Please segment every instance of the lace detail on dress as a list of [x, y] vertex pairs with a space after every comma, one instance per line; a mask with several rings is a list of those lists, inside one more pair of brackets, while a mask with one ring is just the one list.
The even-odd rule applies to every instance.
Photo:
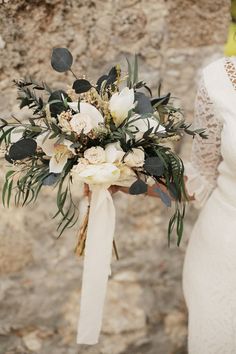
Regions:
[[229, 59], [231, 58], [225, 58], [225, 61], [224, 66], [227, 74], [235, 90], [236, 90], [236, 72], [234, 63]]
[[192, 146], [191, 158], [190, 162], [185, 164], [185, 170], [187, 178], [186, 187], [189, 194], [195, 196], [195, 207], [202, 207], [215, 187], [218, 174], [218, 170], [217, 168], [222, 158], [221, 155], [221, 132], [223, 124], [217, 117], [214, 111], [213, 103], [212, 102], [205, 87], [203, 79], [200, 84], [195, 103], [195, 115], [193, 124], [194, 128], [206, 128], [206, 132], [208, 135], [208, 139], [203, 139], [199, 136], [195, 136]]

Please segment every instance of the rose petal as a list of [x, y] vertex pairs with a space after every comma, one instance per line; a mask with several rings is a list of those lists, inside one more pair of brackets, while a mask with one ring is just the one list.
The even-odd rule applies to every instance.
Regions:
[[120, 162], [122, 159], [125, 153], [122, 149], [119, 142], [115, 142], [117, 143], [111, 143], [107, 145], [106, 145], [105, 149], [106, 157], [106, 161], [110, 163], [116, 162]]
[[110, 100], [109, 104], [109, 108], [114, 121], [117, 127], [118, 126], [124, 121], [124, 120], [127, 116], [129, 111], [133, 108], [134, 108], [134, 90], [127, 87], [126, 87], [119, 93], [117, 93], [113, 94]]
[[104, 122], [104, 119], [102, 115], [98, 110], [97, 108], [92, 105], [88, 103], [81, 102], [80, 105], [80, 113], [81, 113], [89, 115], [92, 121], [93, 127], [98, 124]]
[[78, 173], [76, 173], [76, 176], [82, 181], [89, 184], [112, 184], [119, 179], [120, 174], [120, 170], [114, 165], [110, 163], [102, 163], [104, 164], [92, 165], [87, 165], [83, 170]]

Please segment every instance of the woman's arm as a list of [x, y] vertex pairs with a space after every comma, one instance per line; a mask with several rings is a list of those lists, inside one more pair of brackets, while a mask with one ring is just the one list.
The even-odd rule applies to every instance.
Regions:
[[[159, 184], [153, 184], [152, 186], [148, 186], [148, 191], [147, 189], [146, 195], [153, 197], [160, 198], [160, 195], [157, 193], [155, 191], [156, 188], [161, 189], [161, 190], [169, 195], [170, 195], [167, 188], [163, 185]], [[129, 189], [128, 187], [112, 186], [110, 189], [111, 193], [114, 193], [118, 191], [121, 191], [125, 193], [129, 194]], [[188, 192], [187, 194], [187, 201], [191, 201], [195, 199], [194, 196], [195, 195], [188, 195]], [[187, 176], [185, 176], [185, 181], [187, 180]], [[173, 201], [174, 199], [174, 198], [170, 196]]]
[[196, 97], [195, 103], [194, 122], [193, 120], [194, 129], [205, 128], [209, 139], [203, 139], [197, 135], [194, 137], [192, 145], [190, 161], [185, 163], [185, 173], [186, 179], [185, 184], [186, 190], [189, 195], [194, 195], [194, 205], [199, 208], [203, 206], [216, 186], [219, 173], [218, 168], [219, 164], [222, 159], [221, 152], [221, 134], [223, 126], [222, 118], [218, 116], [213, 103], [208, 94], [203, 78], [202, 77]]

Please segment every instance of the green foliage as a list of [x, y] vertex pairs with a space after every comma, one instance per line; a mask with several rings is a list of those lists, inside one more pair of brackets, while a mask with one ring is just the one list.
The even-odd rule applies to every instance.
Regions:
[[5, 125], [1, 127], [0, 126], [0, 130], [2, 134], [0, 136], [0, 147], [4, 142], [6, 146], [8, 146], [10, 142], [10, 137], [11, 133], [14, 128], [15, 127], [9, 127], [5, 129], [3, 129], [7, 126]]
[[[14, 204], [23, 206], [35, 202], [43, 186], [47, 185], [54, 186], [57, 191], [56, 205], [58, 209], [53, 218], [59, 218], [58, 228], [59, 236], [68, 228], [72, 227], [76, 223], [78, 216], [78, 209], [73, 200], [71, 188], [72, 181], [71, 170], [81, 157], [84, 157], [84, 151], [94, 146], [100, 146], [105, 148], [108, 143], [119, 142], [125, 154], [123, 161], [125, 161], [125, 156], [135, 148], [143, 150], [145, 155], [145, 162], [143, 167], [137, 167], [132, 169], [138, 179], [130, 186], [130, 194], [142, 194], [147, 192], [148, 186], [148, 178], [151, 177], [157, 184], [154, 191], [160, 198], [165, 206], [171, 209], [174, 204], [174, 211], [169, 221], [168, 232], [168, 244], [175, 229], [179, 246], [183, 232], [183, 223], [185, 212], [185, 203], [187, 199], [184, 180], [184, 166], [181, 158], [163, 143], [171, 138], [180, 138], [185, 134], [195, 137], [197, 135], [206, 140], [207, 136], [204, 129], [191, 129], [191, 125], [185, 122], [182, 110], [175, 107], [171, 93], [161, 94], [161, 83], [159, 84], [157, 97], [152, 97], [152, 92], [145, 82], [138, 78], [138, 56], [136, 55], [132, 63], [127, 59], [128, 74], [122, 79], [119, 65], [113, 66], [108, 73], [100, 76], [94, 86], [87, 79], [78, 79], [71, 69], [73, 58], [71, 53], [65, 48], [55, 48], [52, 54], [51, 63], [53, 68], [59, 72], [71, 71], [76, 79], [73, 84], [73, 88], [78, 96], [78, 111], [80, 111], [81, 103], [87, 100], [87, 96], [91, 98], [90, 104], [94, 105], [100, 111], [105, 121], [86, 135], [83, 129], [80, 134], [61, 126], [61, 119], [70, 121], [76, 112], [71, 109], [69, 103], [71, 99], [67, 93], [61, 89], [53, 91], [44, 83], [40, 84], [31, 79], [15, 81], [19, 94], [20, 108], [27, 106], [33, 111], [33, 117], [30, 117], [27, 123], [19, 121], [15, 116], [10, 120], [0, 119], [0, 145], [5, 145], [5, 159], [13, 165], [6, 175], [2, 193], [3, 206], [9, 206], [14, 194]], [[70, 148], [74, 149], [73, 156], [69, 155], [66, 165], [60, 174], [56, 174], [49, 171], [49, 162], [50, 156], [46, 156], [43, 150], [37, 147], [36, 139], [38, 135], [44, 133], [44, 142], [48, 139], [55, 139], [52, 144], [62, 144], [65, 139], [71, 143]], [[114, 93], [119, 93], [121, 83], [127, 78], [127, 87], [134, 90], [135, 105], [128, 113], [126, 119], [117, 127], [109, 109], [109, 100]], [[139, 131], [135, 124], [140, 119], [146, 119], [147, 123], [147, 130], [139, 137], [135, 136]], [[21, 129], [22, 137], [15, 143], [11, 143], [11, 137], [14, 128]], [[153, 118], [155, 129], [146, 118]], [[59, 155], [63, 153], [63, 149], [59, 146]], [[167, 192], [163, 191], [160, 185], [166, 188]], [[163, 129], [159, 130], [161, 124]]]
[[38, 97], [38, 96], [35, 91], [43, 91], [50, 95], [51, 91], [51, 90], [47, 84], [43, 82], [40, 84], [29, 78], [30, 79], [14, 80], [14, 82], [18, 89], [19, 94], [18, 96], [18, 100], [20, 100], [20, 108], [27, 106], [31, 109], [33, 110], [33, 114], [35, 115], [40, 113], [41, 116], [43, 112], [45, 104], [42, 97]]
[[59, 238], [66, 228], [71, 228], [77, 221], [78, 217], [77, 213], [78, 209], [73, 200], [71, 190], [71, 186], [72, 180], [70, 176], [70, 171], [73, 166], [73, 161], [69, 159], [64, 168], [60, 178], [56, 184], [57, 188], [57, 206], [58, 210], [54, 217], [61, 216], [61, 219], [58, 225]]
[[48, 102], [51, 115], [56, 118], [62, 112], [67, 110], [68, 108], [68, 102], [67, 104], [68, 97], [67, 93], [63, 90], [57, 90], [53, 92], [52, 92], [48, 99]]
[[137, 195], [146, 193], [148, 188], [147, 184], [142, 180], [141, 179], [137, 179], [130, 187], [129, 189], [129, 193], [132, 195]]
[[128, 72], [127, 85], [129, 88], [133, 88], [138, 82], [138, 58], [137, 53], [134, 57], [134, 59], [133, 66], [128, 59], [127, 57], [126, 59], [128, 68]]
[[[9, 206], [14, 191], [14, 201], [17, 206], [22, 206], [27, 205], [36, 201], [41, 188], [46, 184], [44, 182], [51, 174], [47, 165], [39, 164], [36, 160], [32, 160], [32, 165], [27, 165], [19, 171], [13, 170], [8, 171], [5, 177], [5, 182], [3, 186], [2, 197], [3, 206]], [[73, 165], [73, 161], [69, 160], [59, 178], [55, 182], [54, 188], [57, 188], [57, 198], [56, 202], [58, 210], [54, 217], [60, 216], [61, 218], [58, 225], [59, 237], [65, 229], [73, 226], [76, 222], [78, 217], [77, 212], [77, 206], [74, 204], [71, 191], [71, 185], [70, 170]], [[21, 175], [15, 180], [16, 175]]]
[[52, 52], [51, 60], [51, 64], [54, 70], [58, 71], [59, 72], [65, 72], [71, 69], [71, 68], [73, 61], [73, 57], [69, 50], [66, 48], [54, 48]]
[[14, 161], [18, 160], [22, 160], [29, 157], [33, 156], [35, 154], [37, 146], [37, 144], [34, 139], [26, 138], [24, 139], [22, 139], [15, 143], [11, 145], [10, 149], [8, 154], [10, 159]]
[[150, 157], [146, 158], [144, 165], [144, 170], [152, 176], [162, 176], [164, 172], [164, 165], [162, 160], [157, 156], [155, 157]]
[[92, 87], [91, 83], [87, 80], [83, 79], [77, 79], [73, 84], [72, 88], [74, 89], [77, 94], [83, 93], [89, 91]]

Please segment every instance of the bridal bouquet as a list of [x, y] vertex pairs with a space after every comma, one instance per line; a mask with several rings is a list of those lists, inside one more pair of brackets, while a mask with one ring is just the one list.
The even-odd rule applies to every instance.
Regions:
[[[182, 160], [166, 143], [181, 139], [184, 133], [192, 135], [199, 134], [202, 138], [206, 137], [203, 129], [191, 130], [190, 125], [185, 122], [181, 110], [172, 106], [170, 94], [162, 96], [152, 97], [152, 92], [145, 82], [138, 78], [137, 56], [132, 64], [128, 61], [127, 73], [122, 73], [119, 65], [112, 67], [110, 71], [95, 82], [90, 81], [84, 76], [77, 77], [72, 70], [73, 57], [66, 48], [55, 48], [52, 53], [51, 64], [56, 71], [61, 72], [71, 71], [75, 78], [71, 88], [52, 91], [46, 83], [38, 83], [30, 79], [15, 81], [19, 94], [20, 108], [27, 106], [32, 110], [32, 117], [26, 121], [20, 121], [15, 117], [9, 120], [1, 119], [1, 127], [0, 142], [4, 147], [6, 159], [11, 166], [6, 175], [2, 196], [4, 205], [9, 205], [12, 195], [17, 205], [26, 205], [35, 201], [42, 187], [51, 184], [57, 191], [57, 210], [55, 217], [61, 216], [58, 226], [59, 234], [76, 223], [78, 216], [78, 207], [74, 202], [71, 188], [72, 184], [88, 184], [91, 191], [90, 209], [87, 220], [82, 226], [78, 248], [80, 253], [85, 253], [80, 315], [78, 331], [78, 343], [93, 344], [97, 342], [101, 327], [102, 315], [106, 287], [109, 274], [115, 224], [115, 211], [111, 195], [108, 189], [112, 185], [116, 185], [129, 187], [129, 192], [134, 195], [146, 193], [149, 185], [153, 186], [153, 190], [169, 208], [174, 203], [174, 212], [169, 222], [168, 231], [168, 240], [176, 225], [177, 242], [179, 246], [183, 230], [183, 222], [186, 197], [184, 187], [184, 168]], [[161, 185], [165, 186], [169, 194], [162, 190]]]

